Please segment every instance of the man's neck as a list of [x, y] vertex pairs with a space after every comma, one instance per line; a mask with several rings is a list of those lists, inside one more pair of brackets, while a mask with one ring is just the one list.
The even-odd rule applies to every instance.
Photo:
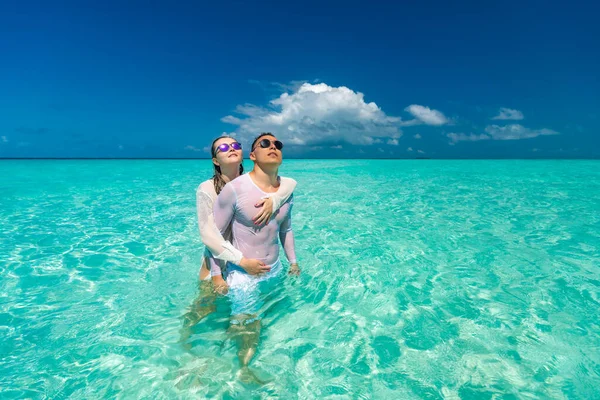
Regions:
[[261, 167], [256, 163], [253, 170], [249, 173], [251, 178], [259, 188], [266, 192], [276, 192], [278, 189], [280, 184], [278, 178], [278, 167], [273, 168], [269, 168]]

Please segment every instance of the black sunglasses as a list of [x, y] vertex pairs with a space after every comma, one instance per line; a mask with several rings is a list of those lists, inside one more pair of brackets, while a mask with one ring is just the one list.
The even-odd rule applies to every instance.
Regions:
[[215, 151], [215, 155], [219, 152], [227, 152], [230, 148], [230, 147], [234, 149], [235, 150], [241, 150], [242, 148], [241, 144], [237, 142], [234, 142], [230, 144], [225, 143], [218, 146]]
[[[269, 148], [271, 145], [271, 140], [267, 139], [263, 139], [257, 144], [262, 148]], [[281, 141], [277, 140], [273, 141], [273, 143], [275, 146], [277, 150], [282, 150], [283, 146], [283, 144]], [[257, 145], [253, 148], [256, 149]]]

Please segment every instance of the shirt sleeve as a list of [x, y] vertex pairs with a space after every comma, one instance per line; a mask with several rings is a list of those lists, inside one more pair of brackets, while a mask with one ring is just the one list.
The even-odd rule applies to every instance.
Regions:
[[264, 197], [271, 197], [273, 201], [273, 213], [279, 209], [290, 197], [295, 189], [297, 182], [293, 179], [284, 177], [280, 177], [280, 186], [277, 193], [270, 194]]
[[279, 237], [287, 258], [290, 264], [294, 264], [298, 262], [297, 261], [295, 251], [295, 242], [294, 235], [291, 222], [293, 201], [293, 196], [290, 201], [290, 208], [288, 214], [280, 226]]
[[241, 252], [237, 249], [229, 242], [224, 239], [220, 231], [216, 225], [213, 213], [213, 202], [211, 196], [198, 188], [196, 195], [197, 205], [197, 213], [201, 239], [203, 243], [214, 257], [221, 260], [239, 264], [243, 256]]
[[216, 226], [222, 234], [232, 222], [234, 215], [235, 207], [237, 199], [237, 195], [232, 185], [225, 185], [215, 201], [214, 206], [213, 213]]

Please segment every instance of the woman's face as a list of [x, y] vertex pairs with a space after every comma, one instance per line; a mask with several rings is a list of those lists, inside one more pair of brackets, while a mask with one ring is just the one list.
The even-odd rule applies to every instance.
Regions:
[[[215, 158], [214, 156], [213, 161], [217, 166], [236, 164], [240, 164], [242, 161], [242, 152], [241, 145], [233, 138], [222, 138], [217, 141], [214, 145]], [[238, 147], [237, 150], [232, 146]]]

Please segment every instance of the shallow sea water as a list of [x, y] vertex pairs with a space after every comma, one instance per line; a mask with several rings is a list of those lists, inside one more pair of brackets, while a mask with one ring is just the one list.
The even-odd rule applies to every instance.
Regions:
[[[251, 365], [257, 375], [270, 382], [260, 385], [240, 381], [235, 342], [227, 336], [229, 305], [226, 298], [198, 300], [199, 292], [197, 276], [203, 250], [195, 216], [195, 188], [212, 173], [209, 160], [29, 161], [1, 160], [0, 169], [0, 398], [292, 398], [513, 399], [519, 398], [600, 399], [600, 161], [459, 161], [285, 160], [281, 174], [297, 179], [293, 220], [297, 254], [303, 271], [301, 277], [286, 279], [280, 289], [267, 297], [258, 353]], [[200, 302], [211, 313], [187, 330], [189, 339], [182, 341], [185, 313], [198, 311]]]

